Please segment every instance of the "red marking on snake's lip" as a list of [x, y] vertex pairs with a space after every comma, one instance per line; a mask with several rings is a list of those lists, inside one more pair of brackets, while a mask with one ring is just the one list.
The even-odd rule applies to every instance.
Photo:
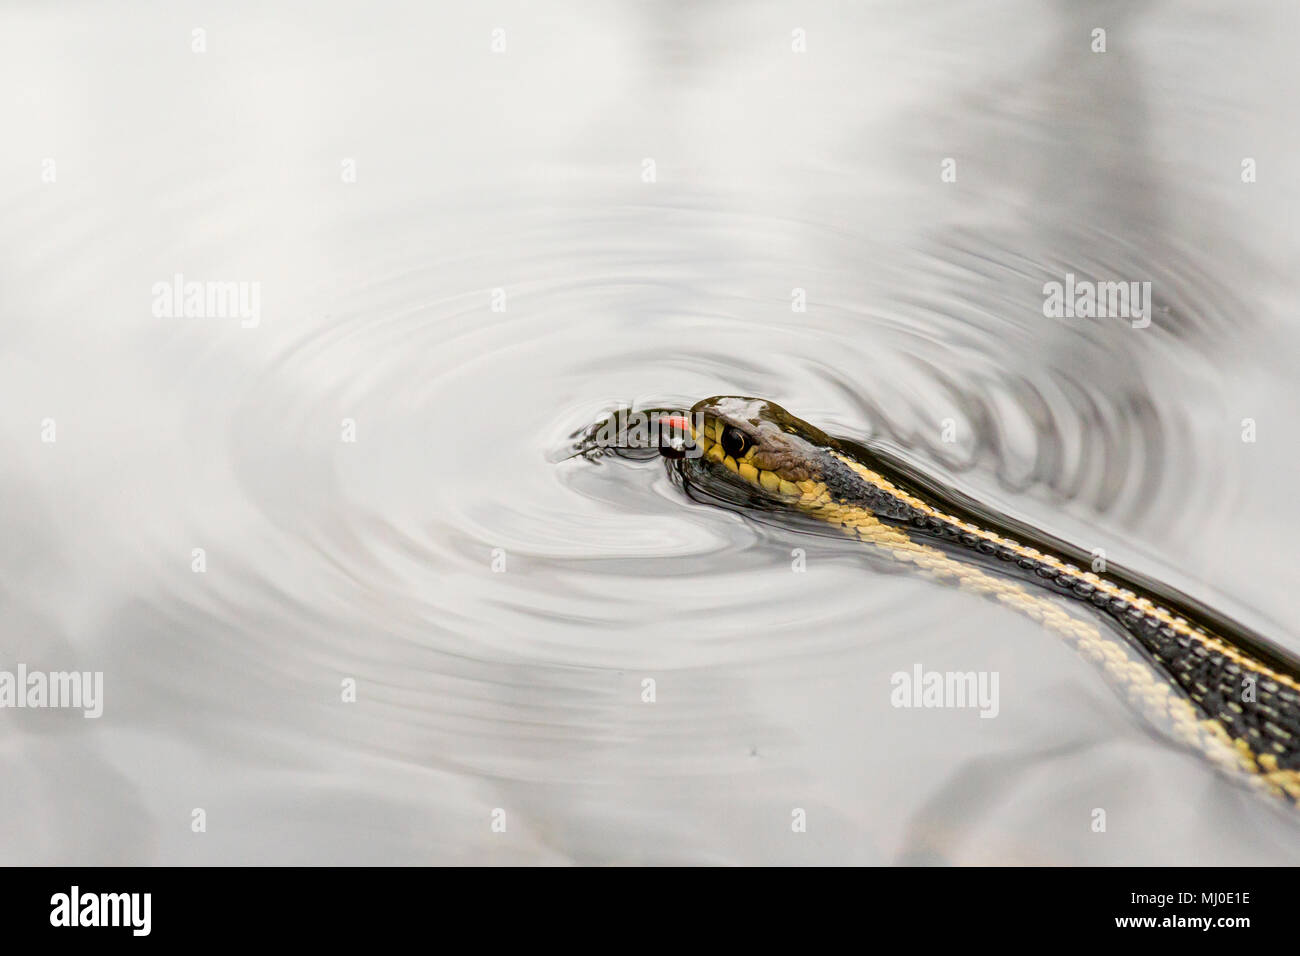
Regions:
[[665, 440], [684, 444], [687, 437], [693, 436], [693, 431], [689, 420], [686, 416], [672, 415], [660, 417], [660, 452], [665, 458], [678, 459], [686, 457], [684, 448], [673, 444], [666, 444]]

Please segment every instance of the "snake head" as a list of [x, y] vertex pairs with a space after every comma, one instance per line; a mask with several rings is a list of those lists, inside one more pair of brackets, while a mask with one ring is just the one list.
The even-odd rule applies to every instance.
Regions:
[[694, 467], [711, 477], [734, 477], [769, 496], [784, 500], [798, 499], [805, 491], [799, 483], [820, 480], [827, 455], [837, 444], [828, 435], [798, 419], [776, 404], [762, 399], [736, 396], [717, 396], [698, 402], [691, 411], [694, 439], [701, 450]]

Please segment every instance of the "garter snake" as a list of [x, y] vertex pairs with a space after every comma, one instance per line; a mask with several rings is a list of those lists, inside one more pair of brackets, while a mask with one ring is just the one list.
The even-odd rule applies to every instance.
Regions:
[[1300, 662], [1283, 649], [1184, 594], [1140, 574], [1108, 564], [1101, 574], [1091, 570], [1092, 554], [984, 506], [879, 449], [833, 438], [768, 401], [743, 397], [714, 397], [695, 404], [689, 417], [674, 419], [686, 443], [695, 445], [689, 457], [660, 446], [689, 490], [724, 503], [800, 515], [831, 527], [928, 576], [989, 597], [1047, 627], [1100, 667], [1140, 712], [1177, 741], [1200, 752], [1222, 770], [1291, 803], [1300, 803]]

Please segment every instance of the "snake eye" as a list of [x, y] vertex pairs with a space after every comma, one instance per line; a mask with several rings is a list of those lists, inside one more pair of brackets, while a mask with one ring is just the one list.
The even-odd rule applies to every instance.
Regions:
[[720, 443], [725, 453], [738, 460], [753, 444], [752, 439], [743, 432], [734, 427], [728, 426], [723, 430]]

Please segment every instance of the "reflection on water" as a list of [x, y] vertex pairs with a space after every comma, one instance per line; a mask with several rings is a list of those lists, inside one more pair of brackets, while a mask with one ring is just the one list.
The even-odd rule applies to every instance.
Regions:
[[[2, 155], [3, 429], [0, 665], [104, 671], [106, 707], [98, 722], [56, 711], [0, 711], [0, 840], [6, 862], [829, 862], [1250, 863], [1300, 860], [1296, 822], [1153, 737], [1085, 661], [1011, 613], [876, 565], [844, 541], [808, 539], [687, 500], [656, 461], [553, 461], [568, 435], [617, 405], [686, 405], [711, 394], [761, 394], [831, 432], [874, 439], [998, 508], [1200, 596], [1297, 650], [1290, 553], [1300, 508], [1278, 477], [1295, 473], [1297, 402], [1291, 382], [1295, 183], [1291, 11], [1281, 6], [1008, 4], [994, 11], [934, 2], [873, 6], [710, 3], [675, 7], [499, 6], [496, 23], [449, 4], [394, 13], [237, 4], [207, 25], [208, 52], [191, 52], [191, 22], [164, 3], [118, 8], [77, 10], [78, 31], [38, 5], [6, 11], [0, 42], [9, 148]], [[999, 717], [890, 707], [889, 675], [915, 666], [1001, 674]], [[1043, 285], [1066, 275], [1153, 283], [1153, 324], [1043, 317]], [[260, 283], [262, 320], [155, 318], [148, 290], [175, 275]], [[1088, 49], [1097, 23], [1109, 30], [1106, 54]], [[1258, 159], [1259, 182], [1241, 183], [1242, 158]], [[792, 29], [806, 30], [807, 53], [790, 51]], [[807, 811], [807, 833], [791, 833], [793, 809]]]

